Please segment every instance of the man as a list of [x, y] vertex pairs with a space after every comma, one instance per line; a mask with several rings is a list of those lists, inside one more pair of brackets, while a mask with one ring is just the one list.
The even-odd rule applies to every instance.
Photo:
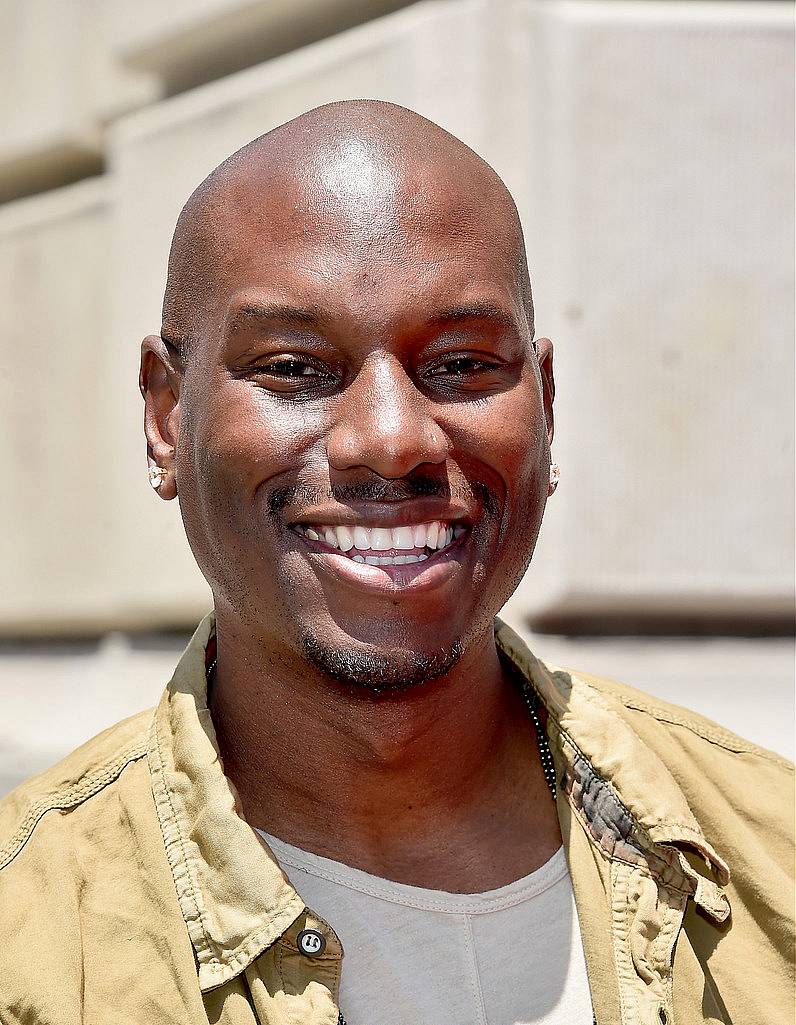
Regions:
[[247, 145], [215, 170], [188, 200], [174, 234], [160, 335], [144, 339], [140, 374], [151, 481], [163, 499], [179, 498], [187, 536], [214, 598], [214, 615], [201, 623], [157, 709], [122, 722], [7, 798], [0, 809], [1, 1017], [2, 1023], [160, 1023], [414, 1025], [525, 1022], [648, 1025], [700, 1022], [785, 1023], [791, 1014], [789, 764], [704, 720], [620, 685], [544, 667], [495, 616], [527, 568], [556, 474], [551, 462], [553, 384], [551, 343], [534, 337], [533, 309], [520, 224], [513, 202], [496, 173], [464, 145], [418, 115], [388, 104], [360, 101], [321, 107]]

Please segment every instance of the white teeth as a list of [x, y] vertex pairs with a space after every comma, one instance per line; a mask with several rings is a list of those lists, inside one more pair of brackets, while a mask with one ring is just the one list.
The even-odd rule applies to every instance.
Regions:
[[448, 527], [441, 527], [439, 531], [435, 546], [438, 550], [446, 547], [451, 543], [453, 536], [452, 528]]
[[374, 527], [370, 529], [371, 540], [370, 545], [371, 550], [378, 551], [386, 551], [392, 547], [392, 531], [388, 528]]
[[422, 555], [371, 556], [364, 556], [354, 555], [352, 560], [372, 566], [390, 566], [421, 562], [426, 560], [430, 557], [422, 553]]
[[[466, 527], [459, 525], [453, 526], [434, 521], [429, 523], [390, 528], [353, 526], [348, 525], [307, 527], [301, 528], [307, 538], [314, 541], [321, 540], [336, 549], [347, 553], [354, 549], [360, 552], [408, 551], [427, 548], [433, 551], [444, 549], [466, 532]], [[390, 557], [386, 562], [381, 558], [379, 563], [368, 562], [372, 565], [389, 564], [402, 564], [406, 561], [422, 561], [429, 556], [419, 555]], [[353, 555], [356, 561], [363, 562], [362, 556]]]
[[353, 531], [354, 547], [360, 550], [369, 550], [371, 546], [369, 532], [360, 526], [355, 526]]
[[337, 526], [335, 529], [337, 540], [337, 544], [340, 549], [344, 551], [350, 551], [354, 546], [354, 540], [352, 531], [348, 527], [343, 525], [344, 526]]
[[412, 527], [404, 526], [392, 529], [392, 547], [399, 550], [408, 550], [415, 547], [414, 536], [414, 531]]

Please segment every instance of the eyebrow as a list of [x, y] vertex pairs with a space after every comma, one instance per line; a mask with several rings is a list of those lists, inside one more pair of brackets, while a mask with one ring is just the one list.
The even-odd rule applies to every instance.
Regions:
[[[235, 309], [229, 320], [229, 329], [231, 333], [244, 326], [247, 321], [275, 321], [297, 326], [318, 328], [324, 319], [317, 307], [302, 308], [280, 303], [256, 302], [247, 302]], [[455, 305], [433, 316], [430, 322], [441, 326], [467, 320], [491, 320], [499, 324], [509, 326], [513, 324], [513, 319], [508, 311], [490, 302], [476, 302], [469, 304]]]
[[304, 326], [317, 327], [321, 322], [321, 316], [316, 308], [302, 308], [284, 304], [273, 303], [248, 302], [234, 309], [229, 319], [228, 327], [231, 332], [244, 325], [248, 320], [261, 321], [276, 321], [297, 326]]
[[443, 324], [452, 323], [463, 320], [478, 319], [489, 319], [505, 325], [513, 324], [513, 319], [509, 312], [500, 307], [488, 302], [478, 302], [470, 304], [457, 305], [448, 309], [432, 318], [435, 323]]

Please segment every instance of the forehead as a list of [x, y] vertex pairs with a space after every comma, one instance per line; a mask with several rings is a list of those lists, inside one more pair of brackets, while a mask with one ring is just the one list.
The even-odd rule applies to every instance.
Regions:
[[234, 296], [261, 290], [312, 305], [387, 314], [483, 298], [513, 306], [521, 302], [521, 240], [517, 218], [507, 194], [476, 178], [463, 185], [449, 169], [419, 160], [400, 168], [368, 152], [364, 147], [348, 143], [331, 159], [308, 161], [297, 173], [265, 184], [253, 175], [241, 176], [216, 214], [207, 270], [223, 310], [228, 310]]

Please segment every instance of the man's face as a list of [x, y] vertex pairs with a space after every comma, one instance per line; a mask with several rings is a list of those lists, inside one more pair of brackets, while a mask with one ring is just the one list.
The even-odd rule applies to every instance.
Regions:
[[452, 193], [424, 171], [400, 180], [350, 147], [263, 203], [230, 202], [213, 266], [218, 285], [185, 370], [179, 394], [180, 422], [176, 474], [183, 519], [197, 562], [213, 588], [219, 621], [232, 619], [276, 649], [300, 654], [332, 675], [377, 688], [398, 686], [446, 672], [474, 638], [482, 635], [523, 574], [535, 544], [548, 491], [551, 380], [549, 342], [535, 352], [524, 306], [514, 230], [475, 198]]

